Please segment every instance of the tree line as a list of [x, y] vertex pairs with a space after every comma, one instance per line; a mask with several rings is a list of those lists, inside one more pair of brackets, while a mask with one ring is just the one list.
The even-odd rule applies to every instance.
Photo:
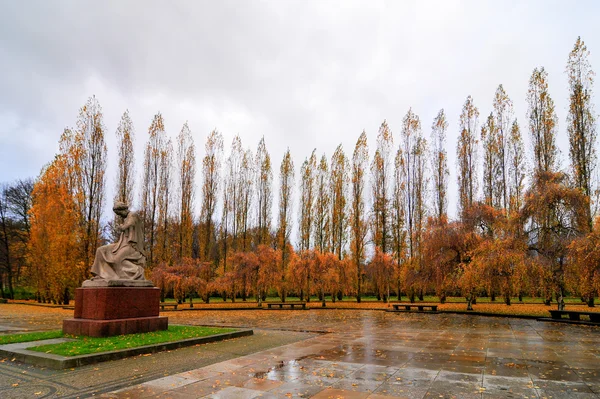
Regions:
[[[149, 126], [142, 171], [136, 174], [133, 146], [135, 135], [129, 112], [124, 113], [117, 128], [118, 166], [114, 200], [133, 204], [136, 175], [142, 181], [139, 194], [139, 212], [144, 221], [149, 275], [164, 291], [180, 300], [197, 296], [207, 301], [214, 293], [233, 300], [252, 297], [261, 302], [268, 295], [326, 298], [375, 296], [382, 300], [405, 296], [412, 301], [434, 292], [443, 303], [448, 295], [465, 295], [469, 306], [480, 295], [501, 296], [508, 305], [514, 296], [543, 296], [548, 304], [554, 295], [563, 307], [565, 294], [578, 295], [592, 305], [600, 287], [599, 231], [594, 219], [598, 190], [596, 155], [596, 118], [592, 102], [594, 76], [585, 43], [579, 37], [568, 57], [569, 107], [566, 123], [569, 145], [569, 167], [561, 170], [557, 145], [558, 121], [548, 89], [548, 75], [543, 66], [532, 71], [526, 96], [528, 107], [525, 133], [531, 141], [531, 152], [525, 152], [521, 125], [514, 116], [512, 101], [501, 84], [495, 92], [491, 113], [482, 118], [472, 96], [467, 96], [460, 115], [456, 157], [459, 214], [455, 221], [447, 218], [449, 171], [446, 135], [449, 127], [444, 109], [438, 112], [426, 137], [419, 116], [408, 109], [396, 138], [385, 120], [379, 128], [371, 159], [365, 130], [359, 136], [351, 154], [338, 146], [330, 158], [314, 150], [296, 169], [289, 148], [279, 164], [277, 194], [273, 191], [274, 166], [263, 137], [253, 152], [236, 135], [225, 158], [223, 136], [214, 129], [206, 139], [203, 158], [197, 163], [195, 142], [187, 122], [173, 140], [167, 135], [162, 114], [156, 114]], [[66, 128], [60, 139], [59, 152], [36, 179], [5, 185], [0, 194], [1, 295], [12, 297], [14, 285], [32, 286], [39, 301], [64, 302], [88, 275], [96, 248], [119, 233], [114, 229], [118, 219], [101, 226], [101, 212], [105, 203], [107, 154], [102, 110], [97, 98], [91, 97], [80, 111], [75, 128]], [[293, 204], [295, 197], [299, 203], [295, 215]], [[197, 168], [202, 179], [195, 183]], [[295, 224], [299, 236], [291, 236]], [[193, 209], [198, 194], [200, 207]]]

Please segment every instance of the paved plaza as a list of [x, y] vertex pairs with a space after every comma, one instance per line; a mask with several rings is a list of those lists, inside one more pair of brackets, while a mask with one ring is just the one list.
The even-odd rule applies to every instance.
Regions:
[[[9, 359], [0, 364], [0, 397], [29, 397], [17, 395], [18, 388], [34, 397], [88, 397], [93, 395], [105, 398], [349, 398], [595, 398], [600, 391], [600, 328], [519, 319], [441, 314], [413, 314], [355, 310], [257, 311], [199, 311], [167, 312], [171, 323], [246, 327], [254, 328], [255, 336], [63, 371], [52, 371], [11, 363]], [[22, 327], [29, 323], [28, 318], [3, 315], [0, 307], [0, 324], [7, 327]], [[44, 317], [43, 326], [59, 325], [64, 310]]]

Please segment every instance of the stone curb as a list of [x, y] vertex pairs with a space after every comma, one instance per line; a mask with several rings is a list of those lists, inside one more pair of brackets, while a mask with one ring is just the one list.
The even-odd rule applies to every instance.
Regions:
[[538, 318], [537, 321], [549, 322], [564, 323], [571, 324], [584, 325], [600, 327], [600, 324], [584, 320], [576, 320], [564, 319], [542, 318]]
[[[25, 349], [4, 349], [0, 346], [0, 356], [10, 358], [25, 363], [58, 370], [78, 367], [91, 364], [113, 360], [117, 360], [128, 357], [157, 352], [176, 349], [184, 347], [221, 341], [229, 339], [253, 335], [253, 329], [244, 329], [242, 330], [203, 337], [191, 338], [183, 340], [156, 344], [114, 351], [68, 357], [32, 351]], [[28, 344], [34, 344], [34, 341]]]

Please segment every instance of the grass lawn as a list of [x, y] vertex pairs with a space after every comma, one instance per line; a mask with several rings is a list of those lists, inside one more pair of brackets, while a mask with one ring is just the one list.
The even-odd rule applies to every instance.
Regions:
[[230, 332], [236, 330], [229, 328], [197, 327], [195, 326], [177, 326], [173, 325], [168, 327], [168, 330], [144, 333], [124, 335], [105, 338], [84, 337], [82, 336], [75, 337], [64, 335], [64, 337], [74, 338], [77, 340], [58, 344], [43, 345], [34, 347], [26, 348], [29, 350], [66, 356], [73, 356], [111, 351], [138, 347], [147, 345], [177, 341], [190, 338], [201, 337]]
[[53, 330], [51, 331], [35, 332], [29, 333], [25, 333], [5, 335], [0, 335], [0, 345], [15, 343], [35, 341], [48, 339], [59, 338], [63, 337], [62, 330]]

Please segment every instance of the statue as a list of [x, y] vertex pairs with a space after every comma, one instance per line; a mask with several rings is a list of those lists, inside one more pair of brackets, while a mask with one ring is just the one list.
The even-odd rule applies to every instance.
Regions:
[[146, 261], [143, 243], [143, 224], [137, 213], [130, 211], [128, 205], [117, 201], [113, 207], [113, 211], [124, 219], [123, 223], [117, 227], [121, 232], [120, 237], [117, 243], [102, 246], [97, 249], [93, 265], [91, 271], [94, 276], [91, 280], [87, 280], [83, 283], [82, 287], [117, 286], [152, 286], [151, 282], [145, 279], [144, 270]]

